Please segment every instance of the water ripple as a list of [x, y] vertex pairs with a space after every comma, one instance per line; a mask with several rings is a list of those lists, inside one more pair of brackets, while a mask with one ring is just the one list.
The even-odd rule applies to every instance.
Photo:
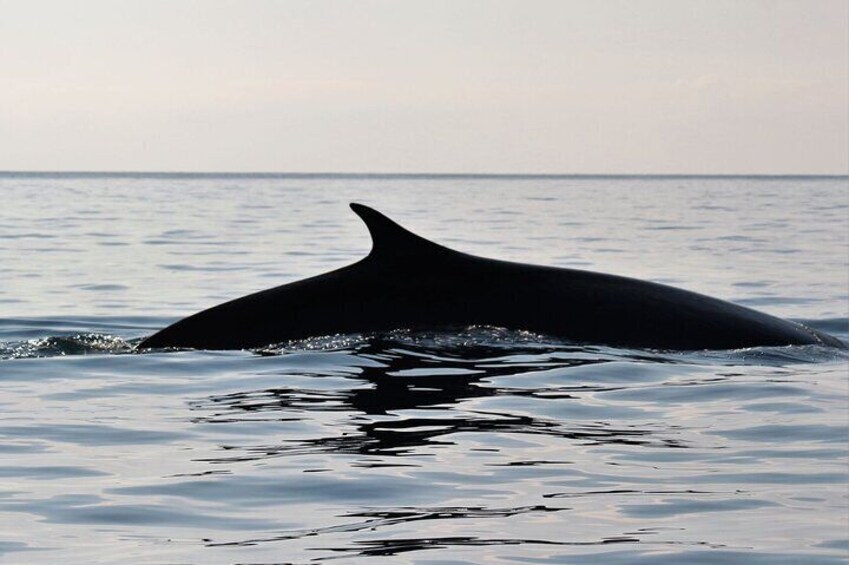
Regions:
[[530, 333], [482, 327], [450, 332], [323, 336], [249, 351], [133, 351], [140, 338], [190, 313], [232, 297], [343, 266], [368, 251], [368, 236], [343, 205], [350, 200], [372, 202], [423, 234], [472, 253], [520, 261], [586, 268], [675, 284], [714, 296], [736, 299], [848, 340], [845, 179], [482, 178], [151, 175], [0, 176], [2, 191], [0, 321], [0, 479], [1, 559], [23, 565], [38, 563], [530, 563], [830, 565], [847, 561], [847, 353], [814, 346], [707, 352], [670, 352], [582, 346]]

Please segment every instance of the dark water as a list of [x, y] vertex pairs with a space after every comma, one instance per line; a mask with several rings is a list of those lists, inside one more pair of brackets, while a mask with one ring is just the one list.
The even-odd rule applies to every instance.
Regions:
[[846, 178], [540, 178], [150, 175], [6, 175], [1, 175], [0, 252], [0, 561], [12, 563], [565, 563], [843, 564], [849, 556], [849, 354], [819, 347], [786, 347], [717, 352], [673, 353], [577, 346], [518, 331], [475, 327], [459, 333], [330, 336], [248, 352], [132, 352], [132, 344], [172, 320], [222, 300], [345, 265], [368, 251], [367, 234], [345, 204], [353, 199], [376, 206], [423, 235], [467, 252], [508, 259], [606, 271], [674, 284], [796, 319], [849, 340], [849, 196]]

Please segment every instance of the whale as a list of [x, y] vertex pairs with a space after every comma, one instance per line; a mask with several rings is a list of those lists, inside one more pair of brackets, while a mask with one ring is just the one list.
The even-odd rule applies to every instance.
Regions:
[[611, 274], [490, 259], [457, 251], [416, 235], [371, 207], [352, 202], [349, 207], [364, 221], [372, 240], [372, 249], [365, 258], [340, 269], [238, 298], [191, 315], [142, 340], [136, 349], [182, 348], [212, 350], [253, 349], [315, 337], [342, 334], [369, 334], [399, 330], [424, 331], [448, 331], [475, 326], [489, 326], [531, 332], [580, 344], [659, 350], [718, 350], [811, 344], [846, 349], [844, 342], [823, 332], [726, 301], [666, 285]]

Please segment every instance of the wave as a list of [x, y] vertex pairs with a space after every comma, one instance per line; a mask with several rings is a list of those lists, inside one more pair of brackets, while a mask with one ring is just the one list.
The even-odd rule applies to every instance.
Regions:
[[[284, 355], [291, 353], [368, 349], [387, 349], [404, 348], [456, 358], [479, 358], [489, 356], [553, 353], [574, 358], [588, 357], [610, 360], [621, 359], [658, 363], [778, 365], [801, 363], [814, 363], [849, 360], [849, 351], [814, 345], [746, 348], [737, 350], [676, 352], [580, 344], [532, 332], [487, 326], [471, 326], [453, 331], [423, 331], [397, 330], [389, 332], [365, 334], [339, 334], [295, 340], [251, 350], [253, 354], [265, 356]], [[0, 359], [17, 359], [79, 355], [118, 354], [137, 353], [135, 347], [144, 338], [138, 337], [129, 338], [102, 332], [80, 332], [68, 334], [51, 335], [20, 340], [0, 341]], [[826, 331], [846, 320], [827, 320], [813, 326]], [[30, 324], [31, 331], [46, 331], [49, 322], [40, 321]], [[127, 324], [120, 329], [135, 328], [139, 325]], [[69, 322], [65, 321], [52, 328], [67, 326]], [[11, 321], [5, 320], [2, 326], [8, 326]]]
[[137, 340], [129, 341], [111, 334], [87, 333], [81, 334], [51, 336], [21, 341], [0, 342], [0, 359], [13, 359], [47, 357], [75, 355], [131, 353]]

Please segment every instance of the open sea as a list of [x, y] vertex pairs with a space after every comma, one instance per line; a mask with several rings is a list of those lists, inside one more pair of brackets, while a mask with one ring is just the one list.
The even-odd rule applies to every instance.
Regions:
[[499, 259], [608, 272], [679, 286], [805, 323], [849, 341], [849, 177], [675, 177], [0, 173], [0, 562], [19, 564], [463, 564], [846, 564], [849, 553], [849, 353], [814, 346], [683, 353], [581, 346], [513, 329], [474, 327], [462, 332], [323, 336], [255, 351], [133, 353], [139, 339], [180, 318], [226, 300], [340, 267], [360, 259], [371, 248], [367, 230], [347, 206], [352, 200], [372, 206], [424, 237], [465, 252]]

